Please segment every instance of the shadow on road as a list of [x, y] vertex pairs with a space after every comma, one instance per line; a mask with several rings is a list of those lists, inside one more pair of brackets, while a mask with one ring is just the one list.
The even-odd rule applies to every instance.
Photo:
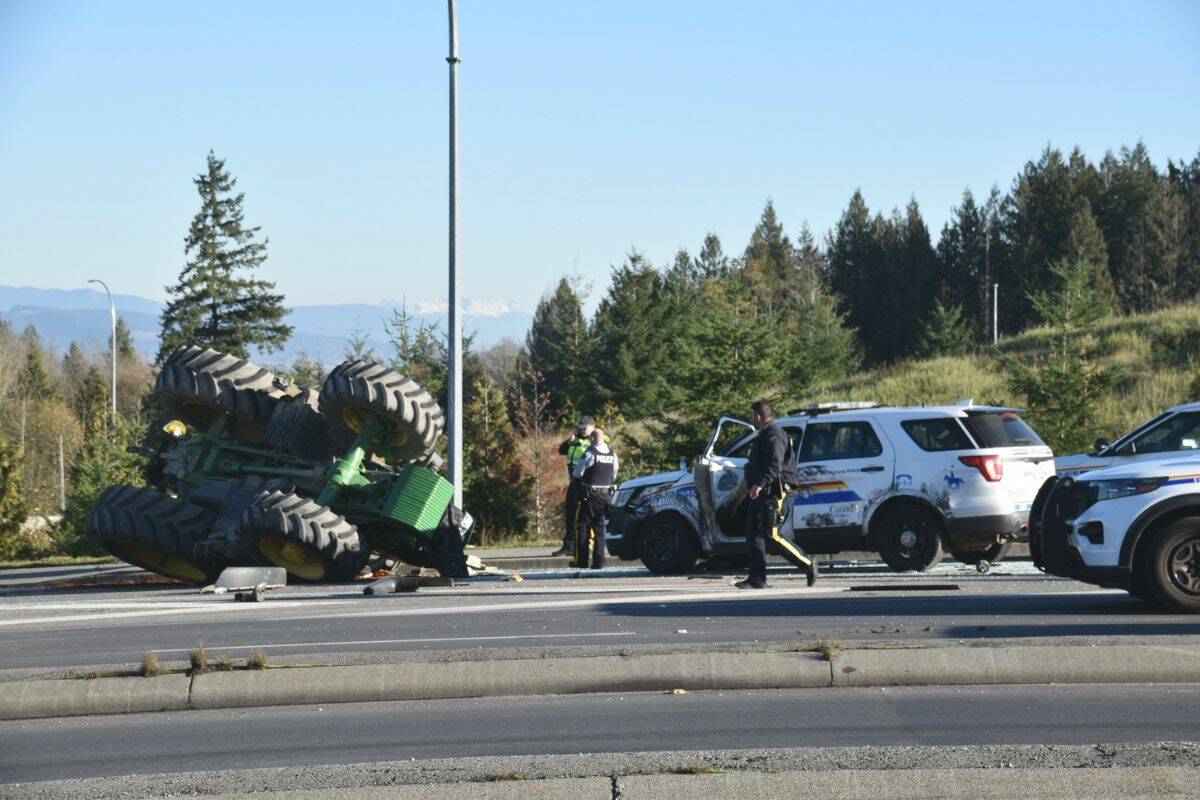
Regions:
[[[765, 597], [760, 600], [734, 600], [720, 599], [648, 604], [612, 602], [601, 607], [601, 612], [613, 616], [651, 618], [707, 617], [748, 619], [785, 617], [796, 620], [856, 621], [860, 624], [883, 621], [890, 627], [920, 630], [929, 625], [931, 636], [957, 638], [991, 638], [1010, 637], [1200, 635], [1200, 619], [1163, 613], [1151, 605], [1124, 595], [1023, 595], [1018, 597], [954, 595], [919, 597], [907, 594], [900, 596], [810, 597]], [[977, 618], [978, 624], [963, 624]]]

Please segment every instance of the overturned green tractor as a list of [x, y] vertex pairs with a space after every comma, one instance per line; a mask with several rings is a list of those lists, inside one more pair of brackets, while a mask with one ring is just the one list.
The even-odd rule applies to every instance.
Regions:
[[140, 450], [148, 457], [147, 487], [111, 486], [101, 495], [88, 521], [88, 534], [95, 543], [127, 562], [164, 575], [201, 584], [211, 582], [227, 566], [281, 566], [292, 580], [310, 582], [351, 580], [366, 567], [372, 555], [437, 569], [443, 576], [466, 576], [465, 548], [471, 517], [453, 505], [453, 487], [440, 474], [436, 446], [444, 425], [443, 411], [425, 389], [392, 369], [367, 360], [347, 361], [330, 372], [320, 391], [294, 388], [286, 381], [242, 359], [208, 349], [187, 346], [169, 356], [156, 381], [155, 392], [173, 419], [154, 443]]

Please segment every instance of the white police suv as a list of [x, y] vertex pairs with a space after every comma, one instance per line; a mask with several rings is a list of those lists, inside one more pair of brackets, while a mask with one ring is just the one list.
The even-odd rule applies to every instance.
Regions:
[[1200, 455], [1200, 401], [1168, 409], [1111, 444], [1102, 439], [1096, 440], [1094, 452], [1055, 457], [1056, 472], [1061, 476], [1079, 475], [1091, 470], [1164, 458], [1173, 454], [1184, 456], [1190, 453]]
[[[955, 406], [898, 408], [859, 403], [820, 405], [794, 411], [776, 421], [789, 437], [804, 484], [788, 496], [780, 534], [810, 553], [832, 554], [844, 551], [875, 551], [896, 571], [927, 570], [939, 562], [945, 551], [965, 562], [982, 566], [1001, 559], [1014, 541], [1025, 536], [1028, 512], [1039, 486], [1054, 473], [1053, 454], [1015, 409], [976, 405], [966, 400]], [[611, 553], [626, 559], [640, 558], [649, 569], [662, 575], [687, 571], [701, 558], [745, 557], [744, 520], [747, 488], [743, 473], [756, 432], [748, 422], [722, 417], [691, 472], [685, 469], [626, 481], [614, 495], [607, 542]]]
[[1036, 566], [1047, 572], [1102, 586], [1119, 588], [1175, 611], [1200, 613], [1200, 454], [1141, 461], [1086, 472], [1080, 476], [1062, 475], [1049, 479], [1039, 491], [1030, 516], [1030, 549]]

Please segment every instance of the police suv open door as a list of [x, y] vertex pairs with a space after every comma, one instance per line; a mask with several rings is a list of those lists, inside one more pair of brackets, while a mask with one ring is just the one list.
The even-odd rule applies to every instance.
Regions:
[[893, 483], [895, 454], [886, 437], [869, 419], [841, 416], [833, 420], [814, 421], [807, 425], [796, 466], [804, 482], [794, 494], [791, 525], [796, 543], [810, 552], [834, 552], [860, 544], [864, 516], [870, 499], [886, 491]]
[[715, 511], [730, 502], [734, 494], [744, 483], [744, 472], [748, 457], [749, 448], [744, 446], [756, 431], [747, 421], [729, 417], [721, 417], [703, 453], [697, 461], [693, 473], [693, 478], [698, 500], [700, 521], [703, 527], [702, 536], [720, 536], [721, 532]]

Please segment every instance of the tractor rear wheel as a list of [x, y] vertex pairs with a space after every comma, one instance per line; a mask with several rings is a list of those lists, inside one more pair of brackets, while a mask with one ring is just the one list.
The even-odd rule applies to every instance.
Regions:
[[216, 519], [215, 512], [151, 489], [114, 485], [103, 492], [88, 519], [87, 534], [94, 543], [124, 561], [162, 575], [199, 584], [211, 583], [227, 564], [223, 560], [212, 557], [198, 557], [195, 553], [195, 546], [208, 536]]
[[320, 393], [319, 405], [326, 418], [330, 437], [336, 448], [343, 449], [349, 447], [372, 416], [379, 418], [387, 425], [388, 439], [377, 454], [390, 462], [420, 459], [432, 453], [444, 426], [444, 414], [435, 399], [413, 380], [388, 367], [366, 360], [346, 361], [334, 369], [326, 379]]
[[271, 563], [285, 569], [292, 578], [305, 582], [351, 580], [357, 576], [370, 557], [370, 549], [361, 542], [356, 527], [328, 508], [310, 499], [289, 492], [269, 491], [260, 493], [243, 513], [237, 528], [237, 535], [241, 547], [258, 552]]
[[191, 426], [206, 430], [216, 420], [223, 416], [228, 418], [228, 430], [236, 441], [254, 445], [261, 441], [275, 406], [284, 393], [277, 388], [274, 374], [243, 359], [206, 348], [191, 346], [177, 349], [166, 360], [156, 380], [155, 391], [169, 412]]

